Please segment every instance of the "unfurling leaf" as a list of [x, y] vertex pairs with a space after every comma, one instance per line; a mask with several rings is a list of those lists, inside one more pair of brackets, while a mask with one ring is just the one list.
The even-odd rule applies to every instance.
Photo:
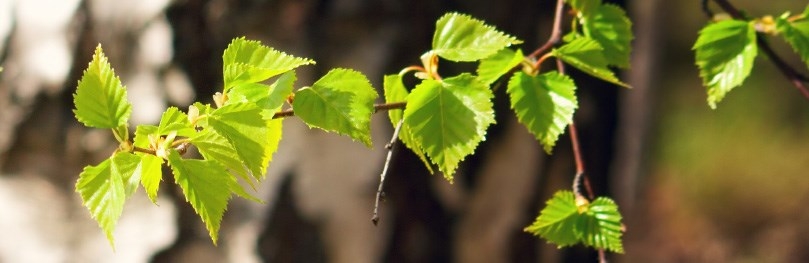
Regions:
[[357, 141], [363, 142], [366, 146], [371, 147], [370, 130], [370, 118], [374, 111], [373, 103], [378, 95], [366, 77], [359, 72], [347, 69], [333, 69], [311, 86], [296, 91], [293, 106], [296, 115], [311, 127], [315, 127], [340, 134], [346, 135]]
[[484, 140], [487, 127], [495, 122], [492, 102], [493, 94], [487, 86], [479, 82], [473, 75], [463, 74], [458, 76], [446, 79], [442, 82], [427, 79], [417, 86], [408, 97], [408, 103], [404, 112], [405, 125], [412, 131], [413, 139], [438, 167], [447, 179], [452, 182], [454, 173], [460, 161], [472, 153], [479, 143]]
[[700, 31], [699, 36], [693, 48], [696, 52], [696, 64], [699, 68], [703, 83], [707, 88], [709, 106], [714, 109], [719, 102], [734, 88], [741, 85], [751, 71], [757, 52], [757, 45], [754, 24], [750, 22], [735, 20], [724, 20], [707, 26]]
[[224, 167], [215, 161], [207, 160], [193, 160], [183, 159], [176, 151], [171, 150], [168, 157], [169, 164], [171, 165], [175, 181], [182, 189], [187, 202], [189, 202], [205, 224], [210, 236], [216, 245], [221, 221], [228, 202], [231, 196], [231, 186], [236, 183], [235, 178], [226, 172]]
[[552, 51], [552, 54], [565, 62], [590, 75], [620, 86], [629, 88], [628, 85], [620, 81], [608, 67], [608, 63], [604, 56], [602, 47], [595, 40], [585, 37], [575, 39], [571, 42], [566, 44], [559, 48]]
[[[402, 82], [402, 75], [386, 75], [384, 79], [384, 93], [386, 103], [402, 102], [407, 100], [409, 93]], [[412, 132], [409, 126], [403, 125], [401, 129], [400, 128], [399, 138], [405, 146], [413, 151], [425, 165], [427, 169], [431, 174], [434, 173], [432, 167], [426, 157], [424, 152], [421, 147], [413, 138]], [[389, 117], [394, 129], [402, 118], [404, 114], [404, 109], [393, 109], [388, 111]]]
[[515, 111], [519, 122], [526, 126], [529, 130], [543, 145], [546, 152], [550, 154], [560, 134], [564, 133], [565, 127], [572, 122], [573, 115], [578, 106], [575, 94], [575, 84], [570, 78], [555, 71], [535, 76], [531, 76], [521, 72], [514, 74], [509, 82], [507, 91], [511, 100], [511, 108]]
[[453, 61], [474, 61], [486, 58], [494, 54], [500, 50], [508, 46], [521, 43], [521, 41], [512, 36], [503, 33], [479, 20], [467, 15], [455, 13], [449, 13], [439, 18], [436, 24], [436, 28], [432, 42], [432, 52], [445, 59]]
[[99, 44], [96, 49], [92, 59], [79, 82], [74, 98], [75, 109], [73, 111], [78, 121], [89, 127], [100, 128], [116, 128], [126, 125], [131, 113], [131, 104], [127, 101], [126, 94], [126, 90], [110, 65], [107, 58], [104, 54], [100, 44]]
[[223, 72], [225, 91], [233, 87], [244, 84], [261, 82], [274, 76], [291, 70], [299, 66], [316, 63], [313, 60], [295, 57], [261, 44], [259, 41], [247, 40], [243, 37], [234, 39], [223, 53]]

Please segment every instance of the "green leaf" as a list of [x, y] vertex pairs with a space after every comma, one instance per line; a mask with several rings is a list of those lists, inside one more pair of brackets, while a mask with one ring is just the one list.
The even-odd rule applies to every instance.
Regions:
[[521, 43], [521, 41], [512, 36], [503, 33], [488, 25], [481, 21], [464, 14], [454, 13], [448, 13], [441, 17], [437, 22], [432, 44], [432, 52], [443, 58], [453, 61], [474, 61], [486, 58], [494, 54], [498, 51], [511, 45]]
[[588, 74], [601, 79], [620, 86], [629, 88], [630, 86], [620, 81], [608, 67], [607, 62], [603, 55], [603, 49], [596, 41], [586, 37], [576, 39], [571, 42], [566, 44], [559, 48], [552, 51], [552, 54], [566, 63], [571, 65]]
[[371, 147], [370, 130], [370, 118], [374, 111], [373, 103], [378, 95], [365, 76], [359, 72], [348, 69], [333, 69], [311, 86], [301, 89], [296, 93], [293, 105], [296, 115], [311, 127], [316, 127], [324, 130], [346, 135]]
[[715, 110], [717, 103], [721, 101], [727, 93], [736, 87], [741, 85], [746, 77], [750, 74], [757, 51], [756, 37], [753, 22], [749, 22], [734, 20], [724, 20], [707, 26], [700, 31], [699, 36], [693, 48], [696, 52], [696, 64], [700, 70], [700, 75], [703, 80], [703, 85], [707, 87], [708, 95], [708, 105]]
[[623, 233], [620, 214], [617, 206], [610, 198], [600, 197], [591, 203], [582, 196], [580, 204], [576, 199], [573, 193], [569, 191], [558, 191], [547, 204], [533, 224], [525, 228], [525, 231], [540, 236], [561, 247], [569, 246], [580, 243], [598, 249], [603, 249], [618, 253], [623, 253], [623, 248], [621, 237]]
[[126, 125], [131, 113], [131, 105], [126, 99], [126, 90], [122, 85], [108, 61], [107, 57], [103, 53], [101, 45], [97, 45], [93, 59], [89, 64], [78, 84], [74, 99], [75, 109], [73, 111], [78, 121], [89, 127], [102, 128], [114, 128]]
[[128, 198], [135, 192], [140, 184], [141, 177], [140, 166], [140, 158], [135, 154], [127, 152], [117, 152], [112, 159], [112, 165], [113, 171], [117, 171], [121, 175], [125, 189], [125, 197]]
[[599, 7], [595, 13], [589, 16], [584, 16], [580, 21], [584, 35], [598, 42], [603, 49], [604, 57], [609, 65], [614, 65], [623, 68], [628, 68], [630, 60], [631, 42], [634, 37], [631, 28], [631, 22], [622, 8], [611, 4], [604, 4]]
[[249, 175], [251, 174], [250, 170], [245, 166], [236, 150], [228, 140], [211, 129], [205, 129], [192, 138], [191, 136], [191, 141], [205, 159], [216, 161], [223, 165], [232, 173], [251, 183], [252, 187], [252, 180]]
[[507, 73], [513, 68], [520, 64], [524, 59], [523, 55], [521, 50], [514, 51], [508, 48], [503, 48], [494, 55], [485, 59], [481, 60], [477, 69], [478, 79], [482, 84], [490, 85], [493, 83], [503, 75]]
[[244, 164], [256, 179], [262, 179], [274, 149], [269, 145], [271, 141], [269, 125], [262, 117], [260, 109], [251, 103], [243, 103], [226, 105], [213, 111], [208, 119], [208, 124], [220, 135], [228, 140], [232, 145], [238, 155]]
[[90, 212], [93, 219], [95, 219], [106, 235], [110, 245], [114, 247], [114, 240], [113, 233], [118, 220], [123, 210], [126, 198], [134, 192], [139, 182], [131, 179], [140, 177], [136, 172], [136, 168], [138, 164], [138, 158], [134, 154], [123, 152], [119, 152], [112, 157], [95, 166], [86, 166], [80, 175], [76, 185], [76, 190], [80, 195], [84, 204]]
[[205, 223], [214, 244], [216, 244], [218, 239], [218, 233], [223, 215], [231, 195], [231, 186], [236, 183], [235, 178], [227, 173], [224, 167], [215, 161], [207, 160], [193, 160], [183, 159], [176, 151], [171, 150], [168, 156], [168, 160], [174, 175], [175, 181], [181, 188], [186, 199]]
[[455, 77], [444, 79], [443, 82], [427, 79], [417, 86], [407, 98], [408, 103], [404, 112], [405, 125], [412, 131], [413, 139], [439, 168], [447, 179], [452, 183], [454, 173], [460, 161], [473, 152], [477, 146], [485, 137], [488, 126], [494, 123], [494, 114], [492, 102], [493, 94], [487, 86], [477, 81], [473, 75], [466, 73]]
[[573, 8], [579, 12], [579, 14], [588, 15], [594, 13], [594, 10], [601, 6], [601, 0], [565, 0], [566, 4], [567, 3]]
[[187, 115], [175, 107], [169, 107], [163, 114], [159, 124], [157, 133], [161, 135], [168, 135], [174, 131], [178, 136], [189, 137], [193, 136], [196, 132], [189, 120]]
[[575, 231], [578, 219], [578, 211], [573, 193], [569, 191], [559, 191], [551, 199], [546, 202], [546, 206], [532, 225], [528, 226], [525, 231], [541, 237], [555, 244], [560, 247], [570, 246], [578, 243], [580, 240]]
[[509, 82], [507, 91], [511, 100], [511, 108], [515, 111], [519, 122], [525, 125], [529, 130], [543, 145], [546, 152], [550, 154], [559, 136], [564, 132], [567, 125], [572, 122], [573, 115], [578, 106], [577, 99], [575, 95], [576, 84], [570, 78], [555, 71], [551, 71], [542, 75], [532, 76], [519, 72], [513, 75]]
[[[402, 76], [397, 74], [392, 75], [386, 75], [384, 78], [384, 92], [386, 103], [390, 103], [406, 101], [409, 94], [402, 81]], [[403, 124], [400, 130], [399, 138], [405, 146], [413, 151], [425, 165], [428, 171], [432, 174], [434, 172], [421, 147], [413, 138], [412, 132], [409, 126]], [[400, 109], [393, 109], [388, 111], [389, 118], [394, 128], [398, 125], [399, 121], [402, 119], [404, 110]]]
[[223, 54], [223, 69], [225, 92], [232, 87], [238, 86], [243, 84], [260, 82], [274, 76], [291, 70], [299, 66], [316, 63], [313, 60], [295, 57], [261, 44], [259, 41], [247, 40], [243, 37], [233, 39]]
[[292, 91], [296, 76], [294, 71], [289, 71], [280, 76], [272, 85], [266, 85], [258, 83], [247, 84], [235, 87], [230, 90], [228, 94], [229, 98], [228, 103], [241, 103], [248, 102], [255, 103], [259, 108], [263, 109], [267, 112], [272, 113], [280, 109], [283, 104]]
[[151, 125], [138, 125], [135, 132], [134, 142], [134, 146], [145, 149], [150, 149], [151, 145], [150, 136], [159, 136], [158, 129], [159, 131], [159, 127]]
[[809, 20], [803, 20], [795, 22], [789, 22], [786, 18], [782, 17], [776, 19], [776, 25], [777, 29], [784, 38], [791, 46], [794, 51], [799, 54], [804, 63], [809, 67]]
[[157, 204], [157, 194], [162, 176], [162, 169], [163, 159], [151, 154], [138, 154], [140, 159], [139, 164], [140, 182], [143, 186], [149, 198], [153, 203]]
[[587, 211], [582, 218], [580, 228], [584, 229], [582, 232], [582, 240], [583, 244], [598, 249], [603, 249], [618, 253], [624, 253], [621, 238], [623, 233], [621, 221], [622, 217], [618, 211], [618, 207], [613, 200], [605, 197], [599, 197], [589, 205]]

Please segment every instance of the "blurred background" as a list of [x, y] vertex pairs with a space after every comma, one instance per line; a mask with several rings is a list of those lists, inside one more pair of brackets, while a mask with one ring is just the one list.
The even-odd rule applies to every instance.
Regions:
[[[373, 150], [347, 138], [310, 129], [294, 118], [284, 120], [284, 137], [258, 193], [265, 205], [233, 198], [224, 217], [218, 246], [212, 245], [204, 226], [165, 173], [157, 207], [140, 193], [129, 199], [116, 230], [116, 251], [112, 249], [73, 189], [82, 167], [104, 160], [117, 147], [108, 131], [85, 128], [72, 117], [72, 92], [99, 42], [125, 85], [133, 105], [132, 124], [155, 124], [166, 106], [185, 108], [194, 101], [210, 102], [212, 94], [221, 89], [221, 53], [233, 37], [246, 36], [291, 54], [317, 60], [317, 65], [299, 69], [297, 87], [309, 85], [332, 67], [350, 67], [365, 73], [380, 90], [383, 75], [419, 62], [418, 57], [429, 48], [436, 18], [449, 11], [468, 13], [524, 40], [523, 51], [534, 50], [548, 38], [555, 1], [363, 0], [84, 0], [0, 0], [0, 133], [0, 262], [596, 262], [596, 252], [578, 246], [561, 250], [521, 230], [532, 222], [554, 191], [568, 189], [575, 171], [568, 135], [564, 134], [549, 157], [527, 130], [515, 121], [502, 87], [496, 93], [497, 124], [489, 128], [487, 140], [462, 165], [452, 185], [438, 175], [430, 175], [413, 154], [398, 146], [387, 181], [380, 225], [375, 227], [370, 221], [376, 187], [384, 159], [384, 145], [393, 132], [385, 114], [377, 114], [372, 121]], [[804, 203], [809, 200], [809, 144], [802, 140], [809, 135], [809, 104], [766, 58], [758, 57], [751, 78], [730, 93], [716, 110], [709, 110], [691, 49], [700, 28], [708, 22], [697, 1], [606, 1], [624, 6], [634, 22], [635, 37], [632, 67], [621, 74], [635, 89], [620, 89], [571, 70], [577, 83], [580, 107], [575, 116], [587, 171], [597, 195], [609, 195], [617, 201], [625, 218], [624, 255], [608, 255], [615, 262], [809, 262], [809, 216]], [[736, 0], [732, 3], [756, 17], [803, 11], [805, 2]], [[789, 63], [805, 73], [806, 66], [781, 39], [769, 41]]]

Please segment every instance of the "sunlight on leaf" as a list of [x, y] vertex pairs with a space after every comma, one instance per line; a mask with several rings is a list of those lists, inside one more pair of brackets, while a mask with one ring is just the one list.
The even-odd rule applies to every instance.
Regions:
[[482, 84], [490, 85], [496, 81], [503, 75], [507, 73], [512, 69], [520, 64], [524, 59], [522, 51], [518, 50], [515, 51], [508, 48], [503, 48], [494, 55], [480, 61], [477, 69], [478, 79]]
[[93, 58], [84, 72], [74, 95], [74, 101], [75, 107], [74, 112], [76, 119], [88, 127], [101, 128], [114, 128], [126, 125], [131, 113], [131, 104], [127, 101], [125, 88], [122, 84], [109, 63], [107, 58], [104, 54], [100, 44], [96, 48]]
[[757, 54], [757, 47], [755, 29], [752, 22], [733, 20], [726, 20], [708, 25], [700, 31], [699, 36], [693, 48], [696, 52], [696, 64], [700, 70], [700, 75], [703, 80], [703, 85], [707, 87], [708, 97], [708, 105], [715, 110], [717, 104], [734, 88], [741, 85], [752, 70], [754, 59]]
[[596, 41], [586, 37], [582, 37], [576, 39], [571, 42], [566, 44], [559, 48], [552, 51], [552, 54], [567, 63], [588, 74], [606, 81], [623, 87], [630, 88], [630, 86], [620, 81], [608, 67], [608, 63], [603, 54], [603, 49]]
[[[397, 74], [392, 75], [386, 75], [384, 79], [384, 92], [386, 103], [390, 103], [406, 101], [409, 93], [402, 82], [402, 76]], [[399, 138], [405, 146], [413, 151], [425, 165], [430, 174], [434, 173], [433, 169], [426, 157], [424, 152], [421, 147], [413, 138], [412, 132], [409, 126], [403, 125], [399, 134]], [[388, 111], [389, 118], [394, 129], [402, 118], [404, 114], [404, 109], [393, 109]]]
[[378, 95], [368, 80], [362, 73], [348, 69], [333, 69], [310, 87], [306, 87], [296, 92], [293, 106], [296, 115], [308, 125], [314, 127], [348, 136], [371, 147], [370, 128], [370, 119], [374, 111], [373, 103]]
[[509, 82], [507, 91], [511, 100], [511, 108], [515, 111], [519, 122], [525, 125], [529, 130], [543, 144], [545, 152], [550, 154], [560, 134], [564, 133], [566, 126], [573, 121], [572, 117], [578, 105], [575, 93], [576, 86], [572, 79], [555, 71], [532, 77], [522, 72], [515, 73]]
[[503, 33], [479, 20], [467, 15], [456, 13], [448, 13], [443, 16], [437, 21], [432, 43], [432, 51], [439, 56], [445, 59], [453, 61], [474, 61], [486, 58], [494, 54], [498, 51], [508, 46], [521, 43], [521, 41], [512, 36]]

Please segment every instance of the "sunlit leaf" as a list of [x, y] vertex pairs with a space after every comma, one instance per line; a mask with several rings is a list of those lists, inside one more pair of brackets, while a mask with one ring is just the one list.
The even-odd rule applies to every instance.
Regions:
[[512, 36], [503, 33], [479, 20], [467, 15], [456, 13], [448, 13], [440, 18], [437, 22], [432, 44], [432, 52], [443, 58], [453, 61], [474, 61], [489, 57], [502, 49], [511, 45], [521, 43], [521, 41]]
[[560, 247], [570, 246], [576, 244], [580, 241], [579, 237], [575, 233], [578, 217], [578, 212], [573, 192], [568, 191], [559, 191], [551, 199], [546, 202], [546, 206], [532, 225], [529, 226], [524, 230], [539, 236]]
[[196, 132], [188, 119], [188, 116], [175, 107], [169, 107], [163, 114], [160, 121], [157, 132], [161, 135], [167, 135], [172, 132], [175, 132], [177, 136], [189, 137], [193, 136]]
[[119, 79], [110, 65], [100, 45], [98, 45], [92, 60], [84, 72], [74, 95], [74, 102], [75, 106], [74, 113], [78, 121], [89, 127], [102, 128], [114, 128], [126, 125], [131, 113], [131, 105], [126, 99], [126, 90], [122, 85]]
[[503, 48], [494, 55], [482, 60], [481, 61], [477, 69], [478, 79], [482, 84], [490, 85], [493, 83], [503, 75], [507, 73], [513, 68], [520, 64], [524, 59], [521, 49], [515, 51], [508, 48]]
[[408, 97], [408, 103], [404, 112], [405, 125], [412, 131], [413, 139], [422, 149], [450, 182], [459, 163], [467, 156], [473, 153], [478, 144], [485, 138], [486, 130], [494, 121], [494, 115], [492, 103], [493, 94], [487, 86], [479, 82], [473, 75], [463, 74], [458, 76], [446, 79], [442, 82], [427, 79], [417, 86]]
[[371, 147], [370, 130], [370, 118], [374, 111], [373, 103], [378, 95], [366, 77], [361, 73], [348, 69], [333, 69], [311, 86], [303, 88], [296, 92], [293, 106], [296, 115], [308, 125], [314, 127], [348, 136], [363, 143], [367, 146]]
[[114, 247], [114, 240], [113, 233], [118, 220], [123, 210], [126, 198], [134, 192], [138, 184], [138, 180], [130, 180], [134, 177], [140, 178], [140, 174], [135, 175], [138, 164], [138, 158], [133, 154], [125, 152], [121, 152], [106, 160], [96, 166], [86, 166], [80, 175], [76, 185], [76, 191], [80, 194], [83, 204], [87, 207], [91, 214], [92, 218], [96, 220], [105, 233], [110, 245]]
[[232, 87], [244, 84], [260, 82], [303, 65], [314, 64], [313, 60], [295, 57], [261, 44], [259, 41], [247, 40], [243, 37], [233, 39], [223, 54], [223, 73], [225, 89], [226, 91]]
[[529, 130], [543, 145], [546, 152], [550, 154], [560, 134], [564, 133], [566, 126], [572, 122], [573, 113], [578, 107], [577, 99], [575, 95], [575, 83], [570, 78], [555, 71], [535, 76], [531, 76], [521, 72], [516, 73], [509, 82], [507, 91], [511, 100], [511, 108], [515, 111], [519, 122], [526, 126]]
[[603, 49], [596, 41], [586, 37], [576, 39], [571, 42], [566, 44], [559, 48], [552, 51], [553, 55], [565, 62], [590, 75], [620, 86], [629, 88], [628, 85], [620, 81], [608, 67], [608, 63], [603, 54]]
[[294, 71], [289, 71], [278, 77], [278, 78], [272, 85], [268, 85], [257, 83], [245, 84], [233, 88], [228, 92], [229, 98], [228, 103], [243, 103], [247, 102], [254, 103], [260, 108], [269, 113], [273, 113], [281, 108], [286, 99], [292, 93], [293, 87], [296, 77]]
[[809, 69], [809, 20], [803, 20], [795, 22], [791, 22], [782, 16], [781, 18], [776, 19], [776, 26], [778, 31], [791, 46], [795, 52], [799, 54], [801, 58]]
[[168, 160], [174, 175], [175, 181], [181, 188], [185, 197], [205, 224], [210, 236], [216, 245], [221, 221], [228, 202], [231, 196], [231, 190], [232, 184], [235, 184], [235, 178], [226, 172], [224, 167], [214, 161], [208, 160], [183, 159], [177, 152], [172, 150], [169, 154]]
[[600, 197], [590, 203], [586, 212], [582, 218], [580, 228], [582, 228], [582, 241], [584, 245], [593, 247], [597, 249], [605, 249], [617, 253], [624, 253], [621, 238], [623, 234], [621, 222], [622, 217], [618, 211], [618, 207], [613, 200], [605, 197]]
[[707, 87], [709, 106], [715, 109], [717, 104], [734, 88], [741, 85], [752, 69], [754, 60], [757, 54], [757, 47], [755, 29], [752, 22], [748, 22], [736, 20], [725, 20], [705, 26], [700, 32], [699, 36], [693, 48], [696, 52], [696, 64], [700, 70], [700, 75], [703, 80], [703, 85]]
[[[401, 75], [393, 74], [395, 75], [386, 75], [384, 79], [384, 92], [386, 103], [402, 102], [407, 100], [409, 93], [402, 82], [402, 78]], [[428, 171], [432, 174], [433, 170], [422, 149], [411, 136], [413, 136], [409, 126], [403, 125], [399, 134], [399, 138], [405, 146], [413, 151], [425, 165]], [[399, 109], [393, 109], [388, 111], [389, 117], [394, 128], [395, 128], [403, 116], [405, 110]]]
[[139, 154], [140, 162], [138, 167], [140, 175], [140, 182], [143, 186], [149, 198], [153, 203], [157, 204], [157, 194], [162, 177], [162, 169], [163, 159], [151, 154]]

